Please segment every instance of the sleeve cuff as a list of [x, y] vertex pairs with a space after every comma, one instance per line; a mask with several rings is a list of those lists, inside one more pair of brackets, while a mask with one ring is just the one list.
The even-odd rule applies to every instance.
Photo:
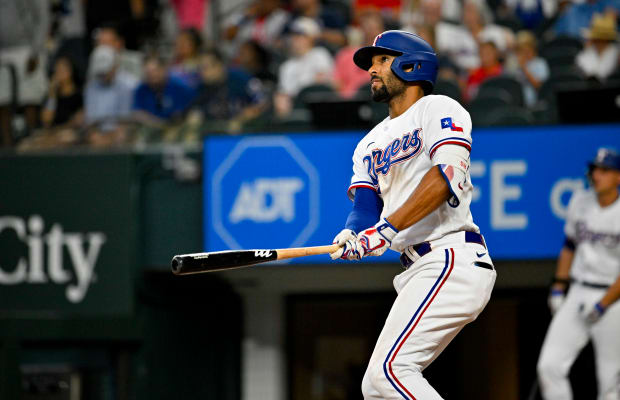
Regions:
[[357, 182], [353, 182], [349, 187], [347, 191], [347, 194], [350, 200], [353, 201], [355, 196], [355, 189], [360, 188], [367, 188], [379, 193], [378, 189], [370, 182], [359, 181]]
[[452, 145], [457, 145], [465, 148], [469, 152], [471, 152], [471, 142], [465, 139], [457, 137], [451, 137], [449, 138], [445, 138], [436, 142], [429, 149], [429, 157], [432, 159], [436, 151], [442, 146], [447, 144]]

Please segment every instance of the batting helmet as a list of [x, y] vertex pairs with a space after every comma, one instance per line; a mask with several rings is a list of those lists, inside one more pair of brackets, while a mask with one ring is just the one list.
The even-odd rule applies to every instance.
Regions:
[[600, 148], [597, 152], [596, 157], [588, 165], [590, 173], [594, 167], [597, 167], [613, 169], [620, 171], [620, 154], [613, 150], [608, 148]]
[[[409, 32], [396, 30], [391, 30], [379, 34], [375, 39], [372, 46], [363, 47], [356, 51], [353, 57], [355, 64], [362, 69], [367, 70], [372, 66], [372, 57], [377, 54], [387, 53], [398, 56], [392, 62], [391, 69], [394, 74], [401, 79], [407, 82], [427, 82], [430, 86], [431, 93], [435, 82], [438, 69], [438, 62], [437, 57], [432, 47], [419, 36]], [[414, 69], [409, 72], [404, 70], [411, 67]]]

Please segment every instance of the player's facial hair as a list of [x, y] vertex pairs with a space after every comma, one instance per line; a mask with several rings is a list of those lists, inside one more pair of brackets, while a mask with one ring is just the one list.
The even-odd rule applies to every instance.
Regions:
[[377, 89], [372, 91], [372, 97], [373, 101], [387, 103], [393, 98], [405, 92], [406, 86], [404, 82], [394, 76], [395, 75], [389, 74], [384, 81], [384, 79], [380, 78], [383, 83], [383, 85]]

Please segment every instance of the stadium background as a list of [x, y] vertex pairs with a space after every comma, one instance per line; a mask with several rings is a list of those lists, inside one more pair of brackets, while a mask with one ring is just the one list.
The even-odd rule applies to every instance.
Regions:
[[[394, 255], [358, 264], [332, 263], [327, 256], [221, 273], [175, 277], [168, 270], [172, 254], [240, 247], [279, 247], [326, 244], [340, 230], [350, 206], [345, 194], [354, 144], [387, 110], [370, 102], [364, 89], [346, 100], [323, 82], [296, 96], [291, 113], [283, 116], [276, 111], [277, 84], [261, 96], [261, 114], [240, 124], [207, 118], [200, 124], [171, 118], [163, 127], [141, 119], [114, 121], [129, 128], [124, 141], [106, 147], [91, 139], [89, 128], [75, 125], [71, 141], [58, 138], [53, 128], [29, 119], [29, 108], [46, 109], [46, 97], [38, 104], [22, 103], [15, 88], [2, 111], [10, 111], [9, 139], [3, 133], [0, 172], [0, 399], [157, 399], [330, 400], [359, 399], [361, 376], [394, 296], [391, 279], [401, 270]], [[439, 80], [437, 92], [451, 94], [465, 103], [474, 118], [472, 176], [477, 192], [472, 208], [496, 262], [499, 277], [489, 306], [427, 370], [427, 377], [445, 398], [480, 399], [535, 399], [535, 364], [550, 317], [546, 304], [547, 290], [562, 240], [562, 212], [572, 191], [585, 185], [585, 165], [599, 146], [620, 147], [617, 72], [602, 79], [589, 77], [572, 64], [576, 55], [566, 43], [585, 43], [581, 38], [562, 42], [562, 51], [544, 50], [566, 36], [553, 34], [553, 24], [562, 14], [543, 14], [536, 24], [523, 18], [517, 2], [488, 1], [494, 22], [515, 32], [527, 26], [541, 39], [539, 49], [551, 66], [550, 83], [539, 88], [537, 102], [528, 105], [507, 73], [478, 88], [478, 99], [467, 100], [467, 74]], [[167, 59], [173, 59], [175, 38], [184, 24], [198, 27], [206, 43], [222, 43], [222, 51], [232, 60], [225, 33], [249, 5], [242, 2], [201, 2], [202, 18], [195, 19], [176, 1], [106, 2], [107, 7], [120, 13], [116, 22], [125, 27], [125, 46], [145, 55], [155, 49]], [[41, 52], [49, 78], [56, 51], [71, 58], [86, 81], [93, 34], [100, 19], [92, 17], [106, 8], [93, 1], [24, 1], [32, 9], [49, 9], [45, 35], [57, 42]], [[576, 398], [594, 398], [596, 389], [591, 348], [586, 348], [571, 373]], [[415, 13], [423, 2], [377, 2], [387, 26], [400, 26], [406, 10]], [[325, 2], [322, 7], [343, 12], [352, 26], [367, 2]], [[81, 40], [74, 41], [68, 20], [78, 3], [85, 8]], [[18, 71], [2, 58], [0, 82], [23, 83]], [[283, 2], [281, 8], [290, 13], [293, 2]], [[8, 47], [0, 36], [0, 55]]]

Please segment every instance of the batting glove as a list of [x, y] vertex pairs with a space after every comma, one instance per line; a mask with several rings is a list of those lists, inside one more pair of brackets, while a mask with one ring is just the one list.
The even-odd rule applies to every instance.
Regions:
[[340, 259], [351, 260], [359, 260], [361, 257], [359, 251], [360, 246], [357, 242], [357, 238], [356, 233], [349, 229], [344, 229], [334, 238], [333, 243], [341, 246], [338, 250], [329, 254], [332, 260]]
[[586, 320], [590, 323], [592, 324], [597, 322], [602, 316], [606, 310], [606, 307], [605, 307], [599, 302], [598, 301], [586, 315]]
[[552, 289], [548, 297], [548, 306], [553, 316], [556, 313], [564, 302], [566, 295], [564, 290], [556, 289]]
[[384, 218], [372, 227], [360, 233], [358, 240], [361, 245], [361, 257], [370, 256], [380, 256], [391, 246], [393, 238], [398, 234], [398, 230], [393, 226]]

